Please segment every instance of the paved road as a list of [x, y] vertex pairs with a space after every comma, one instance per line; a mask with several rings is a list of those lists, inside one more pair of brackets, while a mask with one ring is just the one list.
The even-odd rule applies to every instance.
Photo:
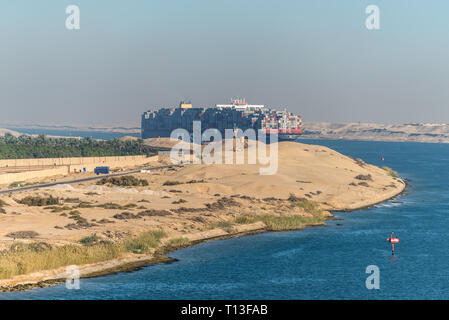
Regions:
[[[0, 194], [6, 194], [26, 191], [43, 188], [54, 187], [52, 186], [67, 184], [73, 184], [90, 181], [100, 179], [106, 177], [116, 177], [129, 175], [133, 174], [140, 173], [140, 170], [135, 170], [131, 171], [125, 172], [120, 173], [94, 176], [95, 177], [82, 178], [73, 180], [57, 182], [47, 184], [30, 186], [12, 189], [0, 190]], [[161, 166], [145, 168], [152, 170], [157, 170], [172, 167], [175, 165], [167, 165], [165, 166]]]

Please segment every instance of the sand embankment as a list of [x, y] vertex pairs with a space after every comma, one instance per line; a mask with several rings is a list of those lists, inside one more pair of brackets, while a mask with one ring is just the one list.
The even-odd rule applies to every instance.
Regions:
[[15, 131], [8, 129], [0, 128], [0, 137], [9, 136], [7, 135], [11, 136], [18, 137], [22, 135], [20, 132]]
[[397, 124], [354, 123], [341, 123], [319, 122], [307, 122], [303, 124], [303, 133], [302, 138], [321, 139], [365, 140], [370, 141], [412, 142], [441, 143], [449, 143], [449, 124], [425, 123]]
[[[161, 242], [162, 247], [171, 248], [171, 240], [184, 239], [189, 245], [202, 241], [270, 230], [259, 218], [269, 216], [285, 218], [294, 217], [310, 219], [308, 225], [321, 224], [331, 210], [352, 210], [375, 204], [393, 197], [404, 190], [405, 183], [387, 171], [357, 159], [350, 158], [326, 147], [281, 141], [278, 145], [278, 171], [272, 175], [260, 175], [261, 164], [222, 165], [190, 164], [134, 175], [139, 179], [148, 180], [148, 186], [122, 187], [109, 184], [99, 186], [94, 182], [60, 186], [16, 194], [12, 197], [2, 196], [4, 214], [0, 214], [0, 247], [7, 250], [11, 244], [19, 240], [26, 243], [35, 242], [44, 242], [54, 247], [70, 244], [79, 244], [80, 239], [94, 234], [104, 240], [116, 242], [148, 230], [162, 229], [167, 236]], [[123, 264], [132, 266], [159, 256], [155, 254], [130, 256], [107, 262], [101, 261], [80, 267], [82, 275], [96, 275], [115, 270], [124, 270]], [[35, 271], [9, 279], [0, 280], [0, 286], [10, 290], [14, 287], [26, 288], [28, 284], [40, 286], [42, 281], [50, 282], [61, 277], [66, 268], [55, 270]], [[28, 206], [20, 203], [20, 199], [30, 196], [46, 197], [50, 195], [60, 198], [60, 204], [51, 208]], [[19, 231], [34, 231], [37, 235], [31, 239], [12, 238], [9, 234]], [[317, 220], [312, 204], [316, 204], [322, 210]], [[296, 206], [296, 198], [308, 206]], [[249, 223], [239, 223], [247, 218]]]

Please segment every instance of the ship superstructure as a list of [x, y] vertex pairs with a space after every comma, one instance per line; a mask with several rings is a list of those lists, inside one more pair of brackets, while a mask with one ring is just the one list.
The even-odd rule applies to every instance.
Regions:
[[302, 122], [301, 117], [285, 110], [277, 110], [261, 105], [252, 105], [247, 103], [245, 99], [235, 99], [229, 104], [218, 104], [214, 107], [208, 108], [201, 108], [195, 107], [189, 102], [181, 102], [179, 107], [167, 108], [162, 108], [145, 112], [142, 116], [142, 121], [141, 134], [143, 139], [158, 137], [170, 137], [171, 132], [177, 128], [181, 128], [185, 129], [191, 133], [193, 132], [193, 121], [201, 121], [201, 127], [202, 131], [212, 128], [218, 130], [223, 134], [226, 129], [240, 129], [244, 131], [251, 128], [257, 131], [260, 129], [267, 133], [277, 133], [279, 136], [279, 140], [294, 140], [302, 133], [301, 126]]

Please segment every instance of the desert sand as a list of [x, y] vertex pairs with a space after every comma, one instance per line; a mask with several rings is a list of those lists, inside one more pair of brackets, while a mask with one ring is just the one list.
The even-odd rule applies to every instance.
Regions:
[[341, 123], [319, 122], [307, 122], [302, 125], [303, 130], [303, 134], [300, 138], [329, 139], [358, 140], [377, 141], [412, 142], [443, 143], [449, 143], [449, 125], [445, 124], [431, 123], [392, 124], [360, 123]]
[[0, 128], [0, 137], [3, 137], [7, 135], [14, 136], [14, 137], [18, 137], [23, 134], [16, 131], [11, 130], [2, 128]]
[[[332, 210], [352, 210], [372, 205], [396, 196], [404, 190], [406, 182], [389, 174], [386, 170], [343, 155], [329, 148], [292, 142], [280, 142], [278, 146], [279, 164], [277, 173], [273, 175], [259, 175], [260, 164], [227, 165], [223, 164], [186, 164], [148, 173], [134, 174], [136, 178], [145, 179], [150, 183], [146, 186], [122, 187], [110, 185], [98, 185], [94, 182], [71, 185], [67, 184], [9, 195], [0, 197], [7, 204], [3, 208], [5, 213], [0, 215], [0, 247], [5, 250], [15, 241], [30, 242], [37, 241], [56, 246], [67, 244], [79, 244], [80, 239], [95, 234], [105, 240], [118, 241], [147, 230], [163, 230], [166, 235], [161, 244], [167, 244], [173, 239], [185, 238], [192, 242], [267, 230], [266, 225], [261, 221], [235, 225], [236, 218], [270, 214], [281, 216], [311, 216], [310, 212], [299, 206], [292, 206], [292, 201], [306, 200], [317, 204], [327, 218]], [[0, 287], [9, 287], [60, 278], [62, 270], [51, 270], [0, 280]], [[55, 212], [48, 208], [23, 205], [17, 202], [27, 196], [51, 196], [61, 199], [61, 211]], [[83, 275], [102, 270], [121, 263], [121, 261], [97, 263], [80, 267]], [[31, 239], [14, 238], [7, 234], [20, 231], [33, 231], [37, 234]], [[133, 255], [124, 258], [126, 262], [152, 259], [152, 254], [143, 256]], [[75, 221], [71, 212], [75, 211], [87, 222], [79, 224]], [[168, 159], [161, 159], [161, 163], [167, 163]]]

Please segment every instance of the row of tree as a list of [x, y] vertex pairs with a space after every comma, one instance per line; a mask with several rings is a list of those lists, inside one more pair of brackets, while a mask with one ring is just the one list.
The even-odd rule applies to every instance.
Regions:
[[115, 156], [138, 155], [145, 154], [146, 150], [142, 140], [132, 141], [123, 141], [118, 139], [110, 140], [95, 140], [89, 137], [81, 139], [63, 138], [47, 138], [44, 134], [38, 137], [24, 136], [16, 137], [8, 135], [4, 137], [0, 137], [0, 159], [46, 158], [75, 157], [104, 156]]

